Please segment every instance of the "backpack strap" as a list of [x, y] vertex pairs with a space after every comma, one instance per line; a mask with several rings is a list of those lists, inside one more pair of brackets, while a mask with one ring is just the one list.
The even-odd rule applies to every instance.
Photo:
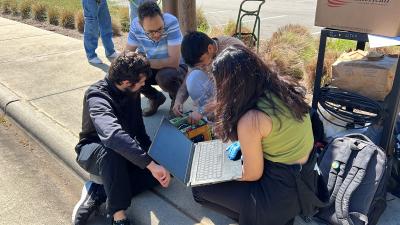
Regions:
[[[329, 201], [329, 204], [333, 204], [335, 201], [338, 192], [341, 185], [342, 185], [344, 174], [345, 174], [346, 164], [349, 158], [352, 151], [349, 150], [349, 143], [348, 139], [344, 138], [336, 138], [329, 146], [332, 148], [338, 149], [338, 153], [333, 159], [329, 174], [328, 183], [327, 185], [328, 193], [331, 193]], [[348, 145], [343, 145], [343, 143], [348, 143]]]
[[[361, 183], [366, 173], [367, 168], [370, 160], [376, 151], [376, 147], [375, 147], [364, 142], [359, 142], [357, 146], [352, 145], [351, 150], [354, 151], [359, 151], [356, 157], [353, 161], [352, 166], [341, 186], [338, 192], [335, 202], [335, 208], [336, 216], [338, 220], [341, 224], [346, 225], [352, 225], [353, 223], [350, 217], [349, 210], [350, 200], [353, 193], [358, 187]], [[365, 220], [365, 214], [361, 217]]]

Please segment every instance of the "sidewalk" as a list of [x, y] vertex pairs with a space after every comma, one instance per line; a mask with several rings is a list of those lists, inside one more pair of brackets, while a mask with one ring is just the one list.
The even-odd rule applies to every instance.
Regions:
[[[84, 92], [89, 85], [104, 77], [108, 65], [94, 66], [87, 63], [82, 41], [6, 19], [0, 17], [0, 107], [38, 141], [52, 151], [64, 163], [78, 174], [83, 179], [87, 178], [87, 174], [75, 164], [75, 156], [74, 147], [77, 142], [81, 124], [82, 100]], [[204, 208], [193, 201], [190, 190], [173, 179], [170, 189], [159, 188], [153, 191], [148, 191], [134, 198], [128, 213], [133, 220], [135, 224], [144, 225], [155, 224], [170, 225], [211, 224], [224, 225], [236, 223], [226, 217]], [[400, 224], [400, 200], [390, 196], [389, 206], [379, 224], [392, 225]], [[168, 113], [170, 103], [166, 102], [155, 116], [144, 119], [149, 136], [153, 137], [162, 116]], [[104, 54], [104, 49], [100, 48], [96, 51], [104, 62], [108, 62]], [[103, 224], [98, 218], [92, 224]], [[147, 102], [145, 98], [141, 106], [146, 107]], [[297, 224], [307, 224], [298, 219]]]

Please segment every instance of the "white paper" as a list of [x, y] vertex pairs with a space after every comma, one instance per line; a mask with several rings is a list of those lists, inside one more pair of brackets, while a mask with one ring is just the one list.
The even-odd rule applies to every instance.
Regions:
[[383, 47], [400, 45], [400, 36], [398, 37], [387, 37], [383, 36], [375, 35], [368, 34], [369, 44], [370, 48], [374, 48]]

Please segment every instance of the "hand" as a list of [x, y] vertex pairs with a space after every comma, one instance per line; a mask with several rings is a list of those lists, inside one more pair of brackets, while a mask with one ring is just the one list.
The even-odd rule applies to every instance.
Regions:
[[176, 100], [173, 107], [173, 111], [176, 116], [183, 116], [183, 104], [177, 101]]
[[237, 142], [233, 142], [231, 145], [226, 148], [226, 150], [228, 153], [228, 158], [235, 161], [239, 159], [240, 159], [241, 155], [241, 149], [239, 141], [235, 141]]
[[164, 167], [157, 164], [153, 161], [146, 167], [150, 170], [150, 171], [155, 179], [157, 179], [161, 186], [165, 188], [168, 187], [171, 179], [170, 174]]
[[195, 112], [191, 112], [188, 117], [188, 122], [191, 124], [197, 124], [203, 117], [199, 112], [193, 111]]

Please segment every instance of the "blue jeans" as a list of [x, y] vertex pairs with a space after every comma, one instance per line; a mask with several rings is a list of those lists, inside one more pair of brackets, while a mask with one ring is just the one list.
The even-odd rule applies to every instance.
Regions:
[[113, 43], [112, 38], [113, 35], [111, 22], [111, 18], [106, 0], [100, 0], [98, 4], [96, 0], [82, 0], [82, 4], [84, 12], [84, 18], [85, 22], [84, 29], [84, 46], [86, 53], [87, 57], [89, 60], [97, 57], [96, 51], [98, 45], [99, 32], [104, 47], [106, 56], [110, 56], [115, 52]]
[[138, 8], [143, 2], [150, 1], [156, 2], [156, 0], [129, 0], [129, 7], [130, 21], [131, 21], [136, 17], [138, 16], [137, 12]]

